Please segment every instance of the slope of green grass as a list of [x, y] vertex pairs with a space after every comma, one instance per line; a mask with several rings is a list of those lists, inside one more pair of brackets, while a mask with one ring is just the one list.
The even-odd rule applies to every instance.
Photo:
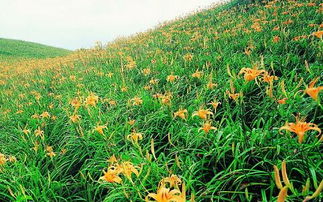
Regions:
[[[68, 56], [51, 59], [26, 61], [2, 67], [0, 74], [0, 201], [144, 201], [145, 197], [157, 193], [169, 198], [161, 201], [168, 201], [172, 197], [182, 201], [194, 198], [199, 201], [277, 201], [279, 193], [283, 196], [287, 189], [287, 201], [301, 201], [315, 193], [313, 202], [322, 200], [322, 193], [316, 192], [323, 184], [322, 134], [319, 130], [323, 128], [322, 95], [323, 42], [322, 37], [322, 6], [319, 1], [307, 0], [291, 1], [278, 0], [249, 4], [240, 4], [236, 1], [192, 15], [130, 38], [121, 39], [104, 47], [74, 52]], [[274, 177], [274, 165], [280, 177]]]
[[8, 60], [23, 58], [44, 58], [62, 56], [69, 54], [71, 51], [65, 49], [53, 47], [37, 43], [30, 42], [18, 40], [0, 38], [0, 60]]

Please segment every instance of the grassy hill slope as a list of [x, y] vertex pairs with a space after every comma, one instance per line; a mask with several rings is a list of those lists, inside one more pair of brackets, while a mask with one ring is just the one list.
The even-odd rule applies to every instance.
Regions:
[[322, 6], [319, 1], [308, 0], [290, 1], [277, 0], [252, 4], [240, 4], [236, 1], [197, 13], [183, 19], [168, 23], [156, 29], [111, 43], [106, 47], [99, 46], [90, 50], [80, 50], [66, 56], [49, 59], [25, 60], [15, 64], [0, 66], [0, 200], [69, 201], [144, 201], [146, 197], [151, 200], [166, 201], [170, 199], [198, 201], [273, 201], [287, 196], [287, 201], [300, 201], [312, 198], [323, 200], [318, 188], [323, 187], [322, 156], [322, 88], [323, 45], [322, 36]]
[[25, 58], [43, 58], [52, 57], [63, 56], [69, 54], [71, 51], [65, 49], [48, 46], [36, 43], [18, 40], [16, 40], [0, 38], [0, 60], [4, 60], [10, 58], [10, 59]]

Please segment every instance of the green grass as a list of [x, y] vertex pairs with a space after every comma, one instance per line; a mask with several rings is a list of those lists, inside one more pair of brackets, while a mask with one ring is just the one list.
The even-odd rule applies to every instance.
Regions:
[[[301, 144], [294, 133], [279, 129], [287, 123], [295, 123], [294, 115], [306, 116], [306, 122], [315, 124], [322, 129], [322, 92], [315, 101], [303, 91], [314, 78], [322, 76], [323, 60], [323, 40], [311, 34], [322, 29], [322, 15], [318, 1], [278, 1], [272, 3], [240, 4], [236, 1], [198, 13], [133, 37], [116, 41], [105, 47], [75, 52], [65, 57], [41, 60], [29, 60], [0, 69], [0, 153], [8, 160], [0, 166], [0, 201], [142, 201], [148, 193], [156, 193], [160, 180], [175, 173], [186, 185], [187, 200], [195, 195], [195, 201], [276, 201], [280, 190], [276, 187], [273, 173], [275, 164], [281, 169], [282, 160], [286, 161], [288, 177], [293, 186], [288, 189], [287, 201], [300, 201], [315, 192], [323, 178], [322, 142], [317, 131], [307, 131]], [[130, 161], [139, 172], [138, 176], [132, 174], [132, 182], [121, 173], [122, 183], [104, 183], [99, 180], [109, 165], [107, 161], [114, 154], [120, 162]], [[261, 75], [249, 82], [239, 73], [242, 68], [255, 66], [279, 78], [272, 83], [272, 96], [268, 91], [270, 84], [264, 82]], [[206, 120], [218, 129], [206, 133], [200, 129], [205, 121], [192, 114], [201, 108], [209, 109], [213, 114]], [[142, 133], [143, 138], [137, 144], [126, 137], [133, 132]], [[233, 88], [242, 95], [235, 101], [225, 93]], [[86, 105], [86, 100], [90, 98], [92, 93], [99, 97], [95, 106]], [[187, 109], [187, 116], [185, 120], [173, 115], [180, 109]], [[76, 109], [70, 104], [73, 99], [80, 99], [81, 106]], [[221, 103], [215, 111], [209, 103], [215, 100]], [[179, 76], [173, 83], [166, 81], [171, 74]], [[142, 104], [133, 106], [134, 97], [142, 98]], [[71, 115], [79, 115], [80, 119], [76, 124], [70, 120]], [[204, 73], [199, 79], [191, 75], [198, 70]], [[206, 88], [210, 80], [218, 85], [212, 89]], [[47, 146], [51, 146], [56, 156], [50, 157]], [[94, 129], [98, 126], [106, 126], [101, 134]], [[16, 156], [17, 162], [9, 162], [9, 156]], [[314, 86], [323, 86], [320, 77]], [[286, 104], [279, 104], [278, 100], [287, 98]], [[128, 120], [136, 120], [134, 125], [129, 125]], [[308, 180], [308, 189], [301, 191]], [[322, 192], [315, 200], [322, 200]], [[157, 99], [158, 94], [167, 95]], [[165, 104], [168, 97], [171, 101]]]
[[37, 43], [30, 42], [18, 40], [0, 38], [0, 60], [10, 60], [20, 58], [43, 58], [54, 57], [63, 56], [69, 54], [71, 51], [65, 49], [53, 47]]

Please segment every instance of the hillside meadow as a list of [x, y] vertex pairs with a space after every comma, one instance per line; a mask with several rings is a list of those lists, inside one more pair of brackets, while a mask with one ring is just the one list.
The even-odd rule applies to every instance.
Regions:
[[71, 53], [71, 51], [64, 49], [48, 46], [41, 44], [30, 42], [18, 40], [0, 38], [0, 62], [9, 62], [26, 59], [27, 58], [49, 58], [53, 57], [64, 56], [70, 53]]
[[[0, 201], [153, 201], [164, 202], [203, 201], [322, 201], [323, 178], [322, 137], [323, 117], [322, 108], [323, 32], [323, 4], [318, 0], [275, 0], [252, 3], [241, 3], [233, 1], [194, 13], [184, 18], [163, 24], [157, 28], [103, 45], [99, 43], [92, 49], [82, 49], [72, 52], [60, 51], [43, 54], [18, 48], [25, 57], [1, 54], [0, 66]], [[7, 51], [0, 45], [0, 54]]]

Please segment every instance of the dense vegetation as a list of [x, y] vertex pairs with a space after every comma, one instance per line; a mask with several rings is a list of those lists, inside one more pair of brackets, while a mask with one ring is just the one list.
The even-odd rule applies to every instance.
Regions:
[[193, 14], [183, 19], [168, 23], [156, 29], [128, 38], [118, 40], [105, 46], [99, 44], [93, 49], [76, 51], [66, 56], [48, 59], [26, 60], [14, 64], [1, 63], [0, 70], [0, 200], [67, 201], [142, 201], [146, 199], [160, 201], [258, 201], [284, 201], [321, 200], [323, 186], [322, 129], [321, 78], [323, 64], [322, 19], [322, 5], [320, 1], [306, 0], [294, 1], [277, 0], [252, 4], [240, 4], [235, 1]]
[[22, 58], [43, 58], [52, 57], [63, 56], [69, 54], [71, 51], [65, 49], [57, 48], [40, 44], [36, 43], [17, 40], [8, 39], [0, 38], [0, 60], [8, 60], [12, 59], [16, 60]]

